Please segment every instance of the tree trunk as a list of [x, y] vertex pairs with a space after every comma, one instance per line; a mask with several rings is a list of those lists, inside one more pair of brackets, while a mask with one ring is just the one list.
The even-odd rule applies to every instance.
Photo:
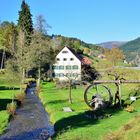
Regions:
[[52, 73], [52, 65], [50, 63], [50, 76], [49, 74], [50, 78], [51, 80], [53, 76]]
[[25, 75], [25, 69], [23, 68], [22, 70], [20, 83], [20, 93], [22, 93], [23, 88], [22, 87], [24, 83]]
[[69, 100], [70, 104], [72, 104], [72, 100], [71, 91], [71, 82], [72, 82], [70, 78], [69, 85], [70, 83], [69, 88]]
[[112, 63], [112, 68], [115, 69], [115, 64], [114, 59]]
[[12, 102], [14, 102], [15, 95], [14, 92], [14, 85], [13, 88], [13, 93]]
[[5, 55], [5, 48], [3, 51], [1, 64], [1, 70], [3, 68]]

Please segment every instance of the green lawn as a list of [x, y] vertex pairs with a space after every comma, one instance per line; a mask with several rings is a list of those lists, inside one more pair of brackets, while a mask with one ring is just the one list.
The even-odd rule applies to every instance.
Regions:
[[[69, 91], [66, 89], [56, 89], [54, 85], [54, 83], [46, 83], [42, 85], [42, 90], [39, 96], [40, 96], [41, 99], [47, 111], [50, 115], [50, 119], [53, 124], [54, 124], [56, 132], [57, 132], [55, 137], [54, 138], [54, 139], [75, 140], [100, 140], [109, 133], [120, 131], [121, 131], [122, 127], [128, 122], [134, 119], [135, 115], [140, 114], [140, 100], [138, 100], [132, 105], [134, 106], [136, 111], [133, 113], [128, 113], [127, 111], [123, 110], [110, 110], [110, 113], [113, 115], [109, 118], [99, 120], [91, 119], [86, 117], [86, 113], [84, 113], [91, 109], [85, 104], [83, 97], [85, 87], [80, 87], [76, 89], [73, 89], [72, 92], [73, 104], [69, 104], [68, 99], [68, 95]], [[9, 89], [10, 85], [7, 83], [5, 79], [0, 77], [0, 134], [2, 134], [7, 126], [8, 122], [9, 116], [6, 111], [6, 109], [7, 103], [11, 102], [14, 94], [18, 93], [18, 88], [14, 90]], [[122, 92], [122, 98], [125, 99], [127, 98], [129, 93], [133, 91], [137, 85], [131, 84], [127, 85], [123, 85], [121, 86]], [[133, 75], [127, 78], [134, 79], [140, 79], [140, 76], [139, 71], [131, 71], [129, 72]], [[74, 111], [72, 112], [63, 112], [63, 107], [69, 107]], [[115, 86], [111, 84], [106, 86], [110, 87], [112, 90], [112, 92], [115, 91]], [[136, 76], [133, 76], [134, 72]], [[137, 129], [133, 131], [137, 132]]]
[[[64, 89], [56, 89], [53, 83], [48, 83], [43, 85], [43, 88], [41, 94], [40, 92], [40, 97], [46, 109], [50, 115], [50, 119], [53, 124], [54, 124], [57, 135], [53, 138], [56, 139], [75, 140], [99, 140], [103, 138], [107, 133], [118, 130], [120, 128], [135, 116], [135, 115], [140, 113], [140, 101], [138, 100], [133, 104], [135, 108], [136, 111], [133, 113], [128, 113], [127, 111], [123, 110], [113, 110], [112, 112], [112, 116], [109, 118], [98, 120], [91, 119], [86, 117], [85, 112], [85, 111], [89, 110], [88, 106], [85, 103], [83, 98], [84, 88], [80, 87], [82, 88], [74, 89], [72, 90], [73, 104], [69, 104], [68, 101], [68, 90]], [[124, 85], [126, 86], [122, 86], [123, 98], [125, 99], [128, 95], [130, 91], [129, 90], [129, 85]], [[63, 112], [62, 108], [68, 106], [74, 111], [72, 112]], [[131, 88], [134, 87], [133, 85]]]
[[8, 90], [0, 89], [0, 134], [2, 134], [6, 128], [8, 124], [9, 120], [8, 122], [10, 116], [9, 115], [6, 110], [7, 104], [12, 102], [12, 99], [14, 95], [15, 94], [19, 92], [17, 90], [13, 91], [14, 90]]
[[5, 80], [4, 76], [0, 76], [0, 134], [2, 134], [6, 128], [8, 124], [9, 120], [9, 116], [10, 117], [6, 110], [7, 104], [12, 102], [12, 97], [13, 99], [14, 94], [18, 93], [18, 90], [20, 89], [17, 88], [14, 90], [11, 89], [11, 85], [9, 84], [8, 83], [6, 79]]
[[103, 140], [139, 140], [140, 136], [140, 130], [139, 132], [140, 128], [140, 115], [138, 115], [136, 116], [127, 123], [121, 127], [118, 131], [109, 133], [105, 136]]
[[7, 127], [8, 122], [9, 118], [9, 113], [8, 115], [7, 111], [0, 111], [0, 134], [2, 134]]

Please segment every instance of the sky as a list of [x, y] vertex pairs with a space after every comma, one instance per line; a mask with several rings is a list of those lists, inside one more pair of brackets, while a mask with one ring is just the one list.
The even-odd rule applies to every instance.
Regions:
[[[52, 28], [47, 32], [51, 35], [52, 34], [61, 35], [69, 37], [74, 37], [82, 40], [88, 43], [98, 43], [110, 41], [127, 41], [132, 40], [140, 36], [140, 0], [25, 0], [30, 7], [31, 12], [33, 16], [33, 22], [35, 23], [36, 16], [41, 14]], [[12, 21], [17, 24], [18, 16], [18, 11], [21, 10], [21, 4], [22, 0], [0, 0], [0, 21]]]

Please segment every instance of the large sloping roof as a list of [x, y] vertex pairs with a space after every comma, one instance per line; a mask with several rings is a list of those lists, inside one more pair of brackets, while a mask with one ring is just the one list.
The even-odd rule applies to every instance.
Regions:
[[79, 54], [77, 54], [73, 48], [67, 47], [77, 58], [81, 61], [83, 57]]
[[91, 65], [92, 64], [91, 60], [87, 57], [83, 57], [82, 55], [76, 53], [74, 49], [67, 47], [76, 57], [80, 60], [82, 64]]
[[[83, 65], [91, 65], [92, 64], [91, 60], [87, 57], [83, 57], [82, 55], [76, 53], [76, 51], [72, 48], [65, 46], [66, 47], [79, 59], [79, 62], [80, 60]], [[64, 49], [63, 47], [62, 51]]]

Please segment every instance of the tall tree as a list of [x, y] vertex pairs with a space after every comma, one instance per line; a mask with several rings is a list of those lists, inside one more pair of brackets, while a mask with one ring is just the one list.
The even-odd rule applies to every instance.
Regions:
[[34, 36], [33, 36], [30, 49], [32, 49], [28, 52], [30, 52], [30, 56], [31, 68], [36, 68], [38, 71], [37, 77], [38, 77], [37, 87], [41, 86], [40, 85], [41, 75], [41, 70], [43, 67], [44, 66], [47, 64], [49, 64], [53, 63], [54, 58], [53, 55], [53, 51], [51, 47], [50, 48], [50, 44], [43, 35], [38, 32], [34, 32]]
[[29, 54], [29, 48], [26, 44], [25, 46], [25, 35], [23, 31], [21, 30], [19, 30], [19, 31], [16, 44], [17, 47], [16, 47], [15, 51], [12, 56], [7, 62], [6, 69], [7, 75], [10, 75], [11, 74], [15, 76], [16, 77], [11, 77], [10, 76], [9, 81], [13, 79], [13, 80], [18, 81], [20, 81], [20, 93], [23, 93], [23, 86], [25, 79], [25, 72], [27, 72], [30, 64], [29, 57], [30, 59]]
[[123, 53], [119, 48], [115, 47], [114, 47], [110, 50], [105, 51], [105, 55], [108, 61], [110, 61], [112, 63], [112, 67], [114, 67], [117, 63], [119, 61], [124, 59], [124, 57]]
[[48, 24], [47, 23], [44, 17], [42, 16], [44, 15], [38, 15], [36, 18], [36, 22], [35, 29], [42, 34], [47, 35], [48, 33], [48, 29], [52, 27]]
[[29, 6], [28, 5], [25, 1], [26, 0], [23, 0], [21, 6], [21, 11], [19, 11], [19, 15], [18, 24], [19, 28], [24, 32], [25, 36], [25, 40], [27, 45], [29, 45], [31, 41], [31, 36], [33, 32], [33, 28], [32, 17]]
[[12, 54], [14, 53], [16, 44], [17, 30], [16, 25], [15, 27], [14, 23], [10, 23], [10, 22], [5, 21], [1, 23], [0, 26], [0, 47], [3, 51], [1, 63], [1, 69], [3, 68], [4, 62], [4, 58], [6, 57], [5, 54], [6, 56], [5, 52], [7, 51]]
[[29, 53], [29, 48], [26, 44], [25, 39], [25, 35], [21, 29], [19, 32], [17, 44], [18, 48], [17, 46], [17, 52], [16, 50], [15, 56], [16, 58], [14, 62], [15, 62], [18, 68], [20, 77], [20, 93], [22, 93], [22, 86], [24, 82], [25, 78], [25, 74], [28, 70], [30, 64]]
[[49, 64], [51, 65], [53, 63], [54, 59], [54, 54], [53, 50], [50, 46], [50, 42], [48, 41], [46, 37], [47, 33], [47, 29], [49, 28], [48, 23], [47, 25], [45, 18], [44, 20], [43, 16], [39, 15], [36, 19], [36, 23], [35, 26], [36, 24], [35, 28], [36, 27], [33, 35], [30, 49], [32, 51], [29, 51], [31, 57], [30, 57], [32, 65], [30, 66], [33, 68], [37, 68], [38, 70], [38, 77], [37, 75], [38, 79], [37, 85], [39, 88], [40, 84], [41, 74], [41, 69], [44, 65]]

